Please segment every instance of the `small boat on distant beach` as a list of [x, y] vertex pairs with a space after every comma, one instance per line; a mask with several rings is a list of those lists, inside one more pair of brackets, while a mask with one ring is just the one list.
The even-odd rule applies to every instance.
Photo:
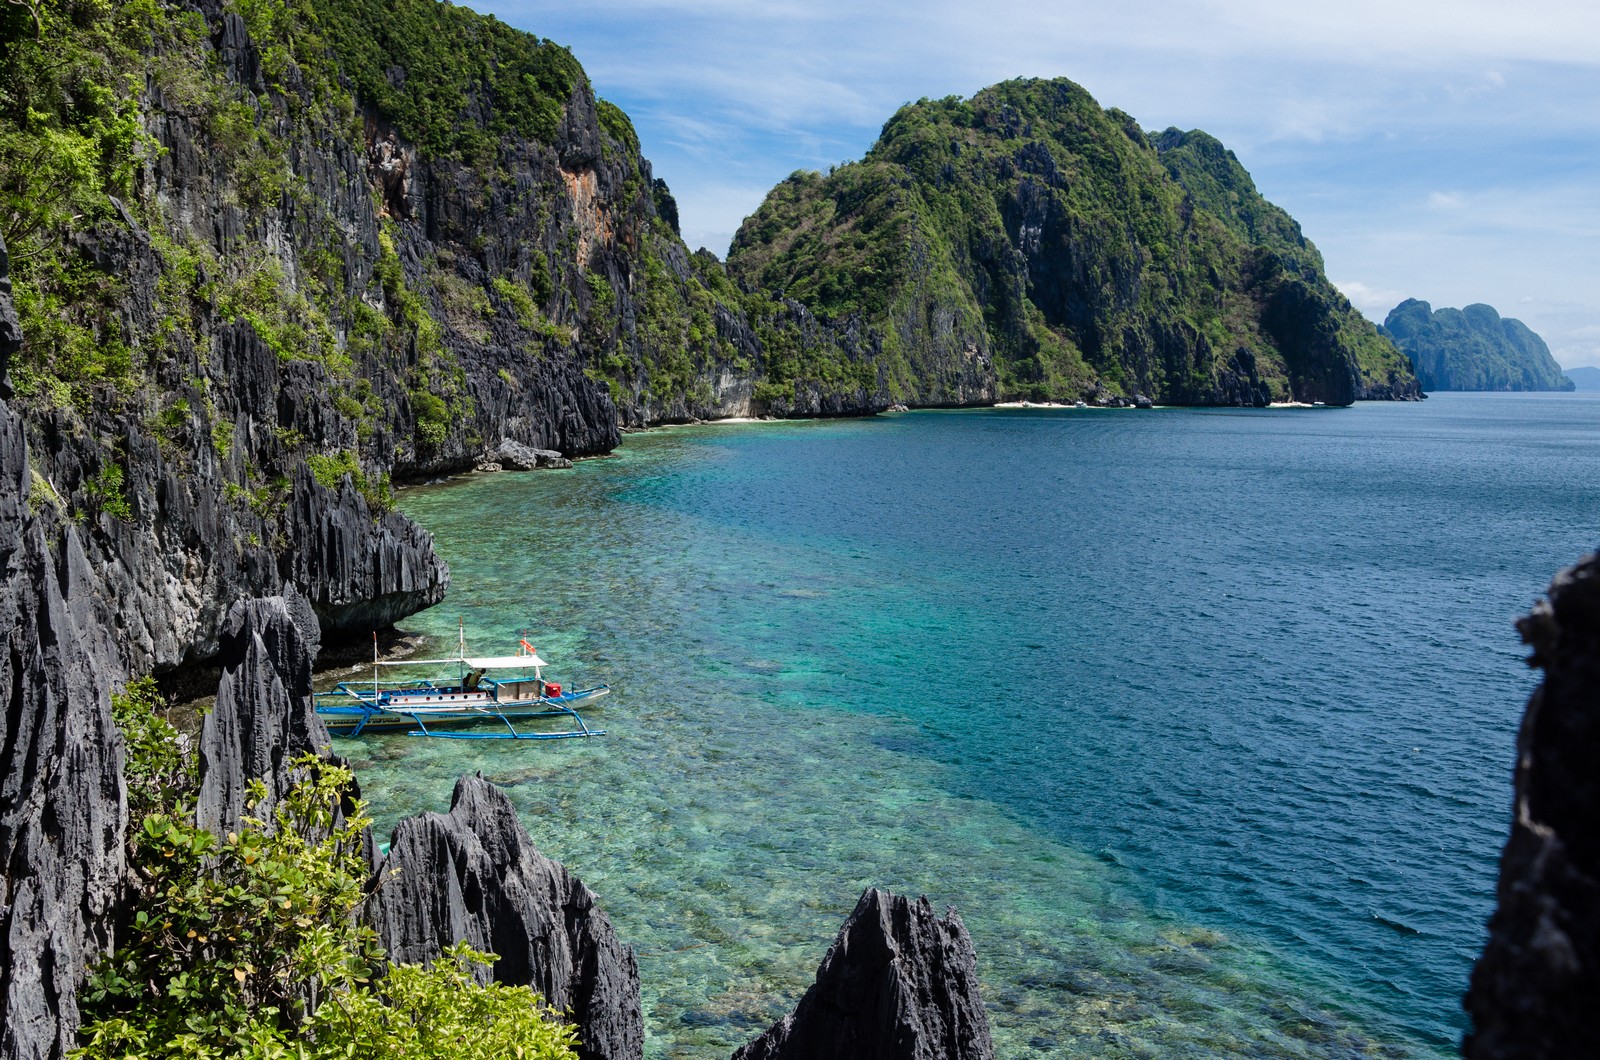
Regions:
[[[467, 656], [463, 631], [457, 658], [379, 661], [375, 641], [372, 682], [345, 681], [315, 697], [315, 709], [333, 735], [356, 737], [367, 733], [404, 731], [411, 735], [463, 739], [549, 740], [604, 735], [606, 730], [590, 728], [574, 707], [608, 694], [607, 685], [568, 691], [541, 676], [546, 663], [526, 639], [520, 641], [518, 654], [503, 656]], [[381, 674], [402, 669], [433, 669], [437, 675], [454, 669], [454, 675], [384, 681]], [[568, 725], [551, 730], [540, 723], [567, 718]], [[490, 725], [490, 732], [458, 731]]]

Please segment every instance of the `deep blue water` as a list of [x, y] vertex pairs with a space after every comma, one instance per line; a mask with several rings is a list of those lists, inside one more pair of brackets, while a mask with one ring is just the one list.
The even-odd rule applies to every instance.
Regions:
[[618, 690], [594, 715], [610, 736], [559, 744], [461, 743], [395, 737], [346, 743], [380, 822], [445, 805], [454, 775], [475, 768], [505, 784], [540, 846], [585, 877], [642, 959], [650, 1057], [724, 1055], [792, 1005], [863, 885], [891, 885], [958, 906], [973, 936], [1002, 1056], [1431, 1055], [1450, 1051], [1465, 1025], [1458, 1002], [1492, 902], [1495, 861], [1507, 825], [1514, 730], [1533, 680], [1512, 626], [1560, 567], [1600, 542], [1600, 399], [1583, 395], [1457, 395], [1340, 410], [1004, 410], [677, 429], [628, 438], [619, 455], [550, 474], [485, 476], [405, 493], [403, 507], [433, 532], [455, 575], [449, 600], [409, 625], [451, 639], [461, 615], [476, 651], [508, 650], [525, 627], [566, 680], [606, 680]]

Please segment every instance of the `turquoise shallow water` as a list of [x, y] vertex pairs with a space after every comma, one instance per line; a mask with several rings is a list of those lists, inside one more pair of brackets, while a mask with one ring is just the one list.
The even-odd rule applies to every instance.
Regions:
[[561, 681], [617, 688], [590, 716], [611, 730], [604, 739], [528, 745], [389, 738], [344, 741], [382, 828], [406, 813], [445, 808], [455, 775], [474, 769], [505, 785], [539, 846], [585, 878], [641, 959], [650, 1057], [724, 1056], [792, 1006], [864, 885], [885, 885], [958, 906], [973, 935], [1001, 1056], [1411, 1056], [1449, 1053], [1464, 1026], [1458, 1001], [1492, 901], [1494, 864], [1507, 820], [1513, 732], [1531, 682], [1512, 625], [1558, 568], [1595, 545], [1600, 498], [1600, 401], [1584, 395], [1443, 395], [1423, 404], [1298, 411], [989, 410], [830, 422], [684, 428], [630, 437], [619, 454], [563, 472], [486, 476], [405, 492], [403, 507], [433, 532], [455, 575], [448, 601], [407, 626], [452, 641], [461, 615], [475, 651], [506, 651], [526, 627]]

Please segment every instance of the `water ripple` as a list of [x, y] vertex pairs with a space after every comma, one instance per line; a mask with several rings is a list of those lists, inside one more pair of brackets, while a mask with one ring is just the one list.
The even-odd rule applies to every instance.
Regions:
[[533, 749], [397, 739], [345, 745], [382, 820], [444, 804], [456, 773], [478, 767], [505, 784], [538, 843], [587, 878], [641, 956], [651, 1058], [724, 1054], [792, 1005], [862, 886], [888, 884], [958, 905], [975, 938], [1000, 1053], [1012, 1057], [1446, 1055], [1463, 1028], [1458, 1000], [1492, 900], [1493, 868], [1506, 823], [1513, 729], [1531, 682], [1510, 624], [1558, 568], [1594, 543], [1587, 515], [1600, 509], [1600, 403], [1589, 398], [1449, 395], [1425, 403], [1301, 415], [1167, 410], [1147, 414], [931, 413], [869, 421], [678, 430], [630, 439], [619, 457], [559, 473], [495, 476], [405, 493], [403, 505], [433, 531], [455, 574], [449, 605], [415, 624], [445, 635], [459, 613], [486, 649], [532, 626], [564, 679], [612, 682], [605, 740]]

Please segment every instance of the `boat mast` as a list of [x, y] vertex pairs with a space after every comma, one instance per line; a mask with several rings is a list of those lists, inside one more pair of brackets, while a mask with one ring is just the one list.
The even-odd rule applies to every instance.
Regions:
[[[519, 652], [537, 658], [537, 650], [526, 638], [529, 630], [525, 628], [520, 631]], [[539, 683], [540, 694], [543, 695], [542, 674], [542, 667], [535, 665], [535, 680]]]
[[464, 616], [458, 616], [458, 684], [464, 682], [466, 670], [465, 663]]
[[379, 695], [378, 635], [375, 629], [372, 634], [373, 638], [373, 689], [374, 705], [376, 705]]

